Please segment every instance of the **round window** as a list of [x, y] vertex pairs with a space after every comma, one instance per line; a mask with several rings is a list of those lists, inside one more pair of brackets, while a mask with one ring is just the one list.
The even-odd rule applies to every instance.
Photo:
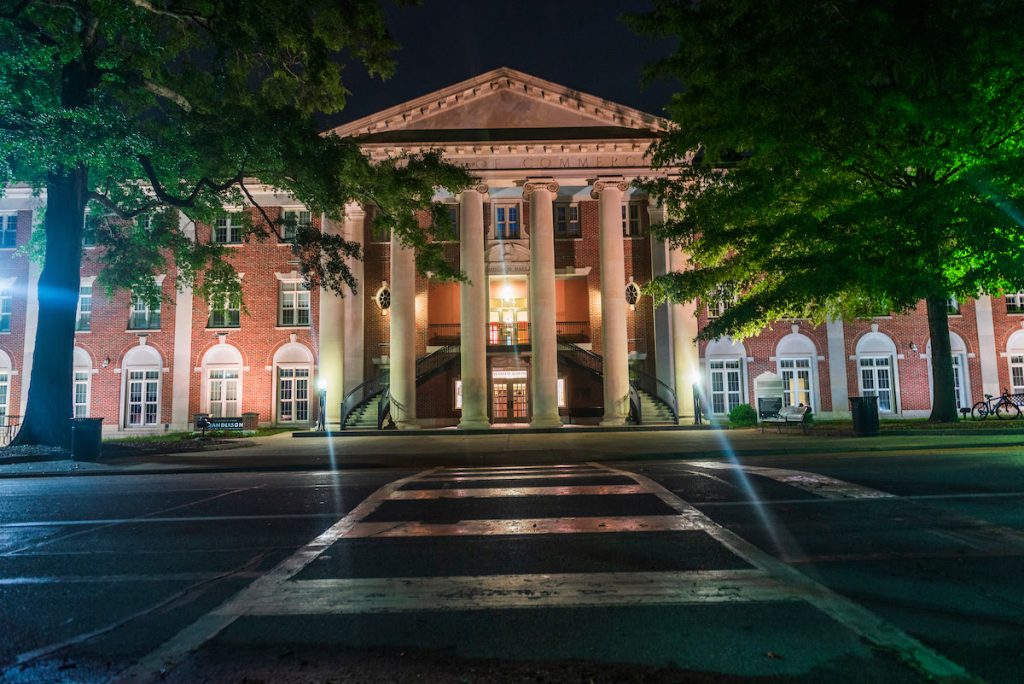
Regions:
[[625, 296], [627, 304], [634, 309], [641, 295], [641, 289], [631, 278], [625, 289]]
[[391, 304], [391, 293], [385, 281], [374, 295], [374, 301], [383, 314], [387, 314]]

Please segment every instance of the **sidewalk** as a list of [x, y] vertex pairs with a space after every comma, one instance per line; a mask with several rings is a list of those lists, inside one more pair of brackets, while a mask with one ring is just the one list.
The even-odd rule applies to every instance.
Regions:
[[742, 459], [764, 456], [866, 452], [915, 451], [1024, 447], [1024, 434], [897, 434], [866, 438], [764, 433], [757, 430], [706, 430], [641, 432], [607, 432], [596, 430], [565, 430], [558, 432], [532, 432], [523, 430], [493, 434], [428, 433], [376, 434], [296, 438], [288, 433], [241, 440], [238, 447], [212, 451], [145, 455], [103, 459], [94, 463], [65, 460], [0, 465], [0, 478], [78, 475], [104, 475], [246, 471], [291, 471], [378, 467], [418, 468], [445, 465], [498, 465], [543, 464], [598, 460], [613, 461], [670, 458], [715, 459], [734, 455]]

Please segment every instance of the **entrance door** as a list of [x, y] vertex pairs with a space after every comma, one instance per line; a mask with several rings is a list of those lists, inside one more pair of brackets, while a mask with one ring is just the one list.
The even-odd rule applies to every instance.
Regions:
[[492, 418], [494, 423], [528, 422], [529, 418], [529, 391], [527, 379], [527, 371], [518, 369], [499, 369], [492, 372]]

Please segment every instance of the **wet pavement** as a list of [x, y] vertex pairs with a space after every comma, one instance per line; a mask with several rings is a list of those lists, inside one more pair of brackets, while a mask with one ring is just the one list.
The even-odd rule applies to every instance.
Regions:
[[[439, 681], [507, 681], [527, 663], [535, 681], [683, 681], [693, 673], [793, 681], [1020, 681], [1024, 670], [1024, 509], [1024, 461], [1015, 446], [957, 452], [780, 455], [738, 462], [704, 455], [675, 460], [293, 472], [248, 472], [10, 479], [0, 482], [0, 663], [3, 681], [326, 681], [342, 672], [341, 681], [391, 681], [416, 675]], [[601, 663], [614, 678], [601, 680]]]

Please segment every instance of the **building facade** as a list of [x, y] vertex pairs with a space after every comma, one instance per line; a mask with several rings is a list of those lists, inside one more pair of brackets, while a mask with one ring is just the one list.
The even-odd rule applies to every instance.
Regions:
[[[343, 222], [328, 221], [264, 187], [255, 197], [273, 217], [292, 211], [292, 218], [362, 243], [366, 259], [351, 264], [361, 290], [347, 297], [305, 289], [288, 242], [242, 241], [238, 209], [207, 225], [181, 220], [186, 233], [229, 245], [242, 285], [243, 301], [210, 303], [176, 287], [173, 267], [157, 277], [166, 301], [155, 311], [123, 292], [109, 298], [96, 284], [102, 249], [85, 244], [74, 360], [74, 415], [103, 417], [106, 432], [138, 433], [186, 429], [203, 413], [219, 416], [250, 414], [260, 423], [304, 428], [317, 420], [317, 383], [326, 385], [328, 425], [372, 429], [392, 421], [400, 428], [526, 423], [545, 428], [569, 422], [609, 425], [693, 421], [695, 393], [701, 394], [705, 413], [723, 417], [736, 405], [767, 397], [810, 406], [817, 415], [844, 415], [849, 395], [877, 394], [882, 416], [926, 416], [931, 404], [930, 345], [924, 304], [911, 313], [815, 326], [806, 321], [781, 321], [742, 343], [727, 339], [696, 342], [700, 329], [721, 310], [719, 304], [655, 304], [639, 290], [655, 276], [684, 267], [686, 255], [650, 235], [649, 227], [663, 219], [662, 209], [631, 183], [653, 174], [645, 153], [669, 125], [662, 119], [508, 69], [498, 69], [338, 128], [337, 134], [355, 137], [373, 159], [436, 148], [474, 172], [479, 184], [455, 196], [439, 192], [436, 201], [447, 205], [456, 231], [444, 252], [469, 277], [466, 283], [443, 283], [415, 271], [412, 252], [372, 225], [372, 208], [349, 206]], [[28, 241], [41, 199], [16, 186], [0, 198], [0, 411], [9, 417], [23, 414], [33, 359], [38, 269], [17, 249]], [[965, 406], [1003, 388], [1024, 394], [1024, 294], [950, 303], [950, 325], [958, 403]]]

